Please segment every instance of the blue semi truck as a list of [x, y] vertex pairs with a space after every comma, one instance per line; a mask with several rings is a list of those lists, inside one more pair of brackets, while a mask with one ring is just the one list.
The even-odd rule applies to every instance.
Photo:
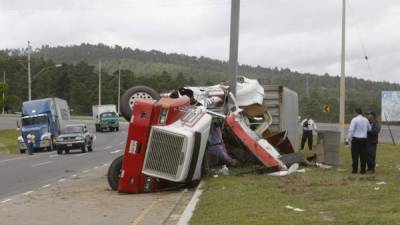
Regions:
[[19, 126], [22, 135], [18, 137], [18, 141], [20, 152], [25, 153], [27, 149], [27, 135], [31, 133], [35, 135], [34, 150], [41, 149], [46, 149], [50, 151], [54, 150], [56, 137], [60, 134], [70, 119], [70, 112], [68, 104], [65, 100], [57, 98], [47, 98], [43, 99], [22, 102], [21, 119]]

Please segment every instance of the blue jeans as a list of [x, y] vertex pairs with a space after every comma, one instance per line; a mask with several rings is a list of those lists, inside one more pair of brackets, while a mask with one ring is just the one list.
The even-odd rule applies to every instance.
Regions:
[[28, 147], [27, 145], [28, 150], [28, 154], [33, 154], [34, 146], [33, 148], [33, 143], [28, 143]]

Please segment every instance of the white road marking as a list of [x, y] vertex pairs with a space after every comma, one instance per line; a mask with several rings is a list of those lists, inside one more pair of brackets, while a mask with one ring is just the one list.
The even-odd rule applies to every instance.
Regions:
[[125, 141], [123, 141], [119, 143], [121, 145], [125, 143]]
[[13, 199], [6, 199], [0, 202], [1, 203], [5, 203], [11, 201]]
[[49, 155], [49, 157], [59, 157], [59, 155], [57, 154], [52, 154], [54, 155]]
[[61, 179], [59, 179], [58, 182], [62, 182], [66, 180], [63, 178]]
[[31, 190], [32, 191], [28, 191], [22, 194], [22, 195], [26, 195], [25, 196], [30, 194], [34, 192]]
[[110, 164], [107, 163], [104, 163], [103, 166], [106, 167]]
[[85, 170], [81, 173], [88, 173], [89, 171], [90, 170]]
[[110, 149], [114, 146], [108, 146], [103, 149], [105, 150]]
[[9, 159], [1, 160], [0, 159], [0, 163], [12, 161], [16, 160], [25, 159], [34, 158], [38, 158], [38, 157], [46, 155], [51, 154], [51, 152], [46, 152], [48, 153], [44, 153], [36, 154], [31, 156], [17, 157]]
[[120, 150], [116, 150], [109, 153], [114, 154], [121, 152], [122, 150], [123, 149], [118, 149]]
[[36, 167], [48, 164], [52, 163], [52, 161], [47, 161], [45, 162], [32, 165], [32, 167]]
[[79, 153], [81, 154], [77, 154], [74, 156], [78, 157], [82, 156], [86, 153]]
[[78, 176], [76, 175], [78, 174], [74, 174], [70, 177], [74, 177], [73, 178]]
[[51, 186], [51, 184], [45, 184], [47, 185], [43, 185], [42, 188], [47, 188]]
[[94, 168], [94, 169], [98, 169], [100, 167], [97, 166], [95, 167]]

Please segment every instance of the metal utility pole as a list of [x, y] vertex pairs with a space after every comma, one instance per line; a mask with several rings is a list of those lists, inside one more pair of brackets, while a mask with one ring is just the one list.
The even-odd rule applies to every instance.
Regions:
[[238, 58], [239, 26], [240, 4], [240, 0], [232, 0], [231, 3], [231, 14], [230, 35], [230, 45], [229, 66], [229, 79], [230, 93], [231, 91], [236, 98], [236, 85], [237, 79], [236, 79], [238, 71]]
[[2, 113], [4, 116], [5, 108], [5, 94], [6, 82], [5, 75], [6, 77], [6, 73], [4, 70], [3, 77], [3, 86], [2, 101]]
[[306, 77], [306, 97], [309, 98], [310, 97], [309, 88], [309, 78], [307, 74]]
[[30, 45], [30, 41], [28, 41], [27, 58], [28, 56], [28, 99], [29, 101], [33, 100], [31, 98], [31, 71], [30, 58], [31, 50], [32, 50]]
[[120, 64], [118, 64], [118, 116], [120, 113], [120, 92], [121, 88], [120, 83], [120, 79], [121, 73], [120, 68]]
[[98, 96], [98, 105], [101, 105], [101, 60], [99, 60], [99, 78], [98, 83], [99, 81], [98, 88], [99, 89]]
[[346, 54], [345, 50], [346, 38], [346, 0], [343, 0], [342, 7], [342, 33], [341, 54], [341, 68], [340, 89], [340, 106], [339, 123], [341, 135], [341, 141], [345, 140], [344, 139], [344, 135], [345, 131], [344, 132], [345, 118], [345, 72]]

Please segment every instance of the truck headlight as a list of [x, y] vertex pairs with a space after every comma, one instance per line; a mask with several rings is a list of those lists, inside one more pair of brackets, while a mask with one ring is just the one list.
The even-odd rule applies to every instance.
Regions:
[[63, 141], [63, 138], [62, 137], [58, 137], [57, 136], [56, 141]]
[[18, 142], [23, 143], [24, 141], [22, 137], [23, 136], [20, 136], [17, 138]]
[[50, 140], [51, 138], [51, 134], [49, 133], [45, 133], [47, 134], [42, 135], [41, 140]]
[[76, 140], [83, 140], [83, 137], [79, 136], [74, 139]]

